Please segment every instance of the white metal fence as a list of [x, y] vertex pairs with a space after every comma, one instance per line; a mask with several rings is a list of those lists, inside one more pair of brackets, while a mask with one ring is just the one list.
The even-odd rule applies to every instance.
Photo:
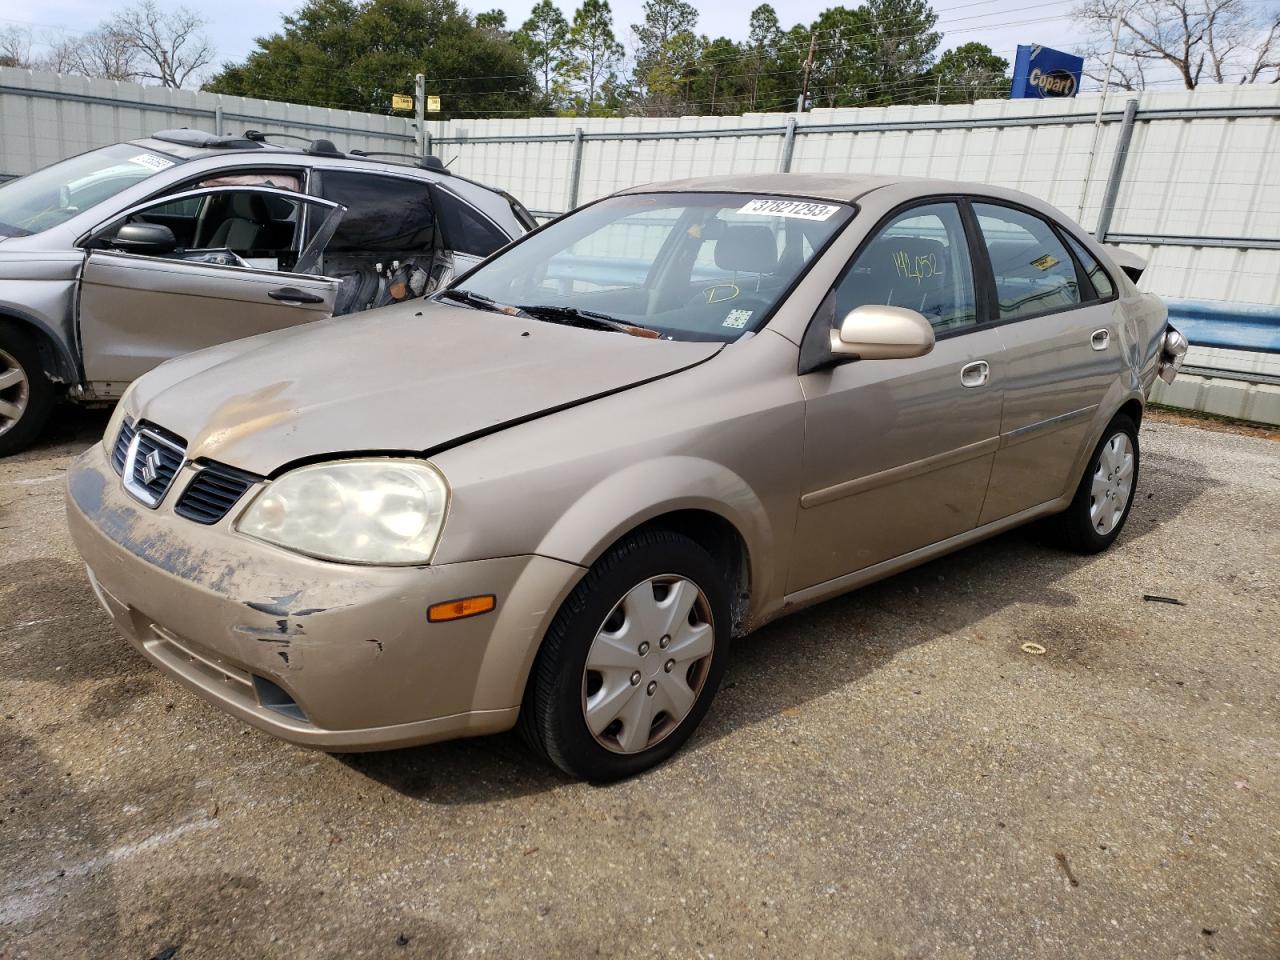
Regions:
[[[507, 189], [536, 211], [554, 213], [636, 183], [729, 172], [838, 171], [914, 175], [995, 183], [1028, 191], [1053, 203], [1093, 231], [1102, 223], [1108, 240], [1121, 243], [1151, 260], [1144, 286], [1167, 297], [1277, 306], [1280, 294], [1280, 85], [1254, 85], [1142, 94], [1135, 109], [1125, 107], [1136, 95], [1120, 92], [1108, 97], [1094, 148], [1098, 97], [1045, 101], [984, 101], [971, 105], [818, 110], [801, 115], [751, 114], [740, 117], [626, 118], [539, 118], [429, 122], [426, 131], [429, 148], [460, 173]], [[182, 125], [237, 133], [247, 127], [333, 140], [342, 148], [411, 152], [417, 134], [409, 119], [0, 68], [0, 175], [18, 175], [92, 147]]]
[[[1117, 93], [1108, 97], [1094, 150], [1097, 96], [1055, 101], [984, 101], [971, 105], [816, 110], [803, 115], [753, 114], [740, 117], [475, 120], [428, 124], [432, 150], [467, 176], [503, 185], [536, 211], [551, 213], [637, 183], [703, 175], [779, 171], [901, 174], [992, 183], [1024, 190], [1050, 201], [1092, 231], [1103, 221], [1108, 239], [1133, 249], [1151, 261], [1143, 286], [1170, 297], [1280, 306], [1280, 86], [1260, 85], [1145, 94]], [[1121, 165], [1113, 163], [1121, 145], [1127, 145]]]
[[22, 175], [66, 157], [107, 144], [142, 137], [162, 129], [188, 127], [221, 132], [239, 132], [247, 128], [333, 140], [344, 148], [410, 152], [415, 144], [414, 130], [404, 118], [173, 89], [0, 67], [0, 179]]

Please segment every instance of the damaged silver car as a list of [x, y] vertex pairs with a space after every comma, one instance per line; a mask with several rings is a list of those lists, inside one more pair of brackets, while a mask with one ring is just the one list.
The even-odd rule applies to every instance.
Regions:
[[82, 404], [116, 400], [132, 380], [165, 360], [208, 346], [334, 315], [346, 315], [427, 295], [535, 225], [530, 215], [512, 196], [450, 174], [438, 160], [340, 152], [327, 140], [281, 145], [258, 131], [226, 137], [184, 129], [90, 151], [0, 186], [0, 456], [22, 449], [38, 435], [60, 395]]

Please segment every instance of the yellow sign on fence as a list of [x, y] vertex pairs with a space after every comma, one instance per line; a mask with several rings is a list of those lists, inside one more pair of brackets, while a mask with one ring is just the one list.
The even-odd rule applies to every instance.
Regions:
[[441, 112], [441, 98], [438, 96], [428, 96], [426, 99], [426, 112]]
[[414, 99], [411, 95], [392, 94], [392, 109], [398, 111], [412, 111], [414, 108]]

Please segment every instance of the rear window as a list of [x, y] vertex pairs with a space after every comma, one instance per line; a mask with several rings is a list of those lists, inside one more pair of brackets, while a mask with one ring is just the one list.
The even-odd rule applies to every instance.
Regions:
[[1110, 300], [1115, 294], [1114, 285], [1109, 276], [1094, 257], [1084, 249], [1081, 244], [1068, 234], [1067, 241], [1093, 285], [1095, 291], [1099, 300]]
[[1047, 221], [1025, 211], [993, 204], [974, 203], [973, 207], [987, 248], [997, 291], [999, 314], [1002, 319], [1013, 319], [1071, 307], [1081, 302], [1074, 261]]
[[338, 252], [368, 253], [379, 252], [415, 252], [432, 246], [436, 223], [429, 185], [411, 180], [360, 173], [325, 171], [322, 176], [321, 195], [348, 208], [326, 251], [331, 253]]

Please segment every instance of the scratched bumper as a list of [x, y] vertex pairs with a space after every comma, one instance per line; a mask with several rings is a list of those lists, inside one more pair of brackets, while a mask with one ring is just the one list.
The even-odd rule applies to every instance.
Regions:
[[[87, 565], [94, 593], [130, 643], [150, 661], [220, 707], [255, 726], [293, 742], [333, 750], [381, 749], [504, 730], [514, 725], [530, 663], [555, 611], [583, 571], [574, 565], [531, 555], [418, 568], [379, 568], [335, 564], [303, 557], [234, 534], [229, 518], [208, 528], [176, 516], [170, 506], [190, 477], [183, 472], [158, 510], [147, 509], [127, 495], [97, 445], [74, 462], [68, 477], [68, 517], [72, 536]], [[432, 603], [480, 593], [495, 593], [499, 605], [494, 613], [444, 624], [427, 624], [426, 609]]]

